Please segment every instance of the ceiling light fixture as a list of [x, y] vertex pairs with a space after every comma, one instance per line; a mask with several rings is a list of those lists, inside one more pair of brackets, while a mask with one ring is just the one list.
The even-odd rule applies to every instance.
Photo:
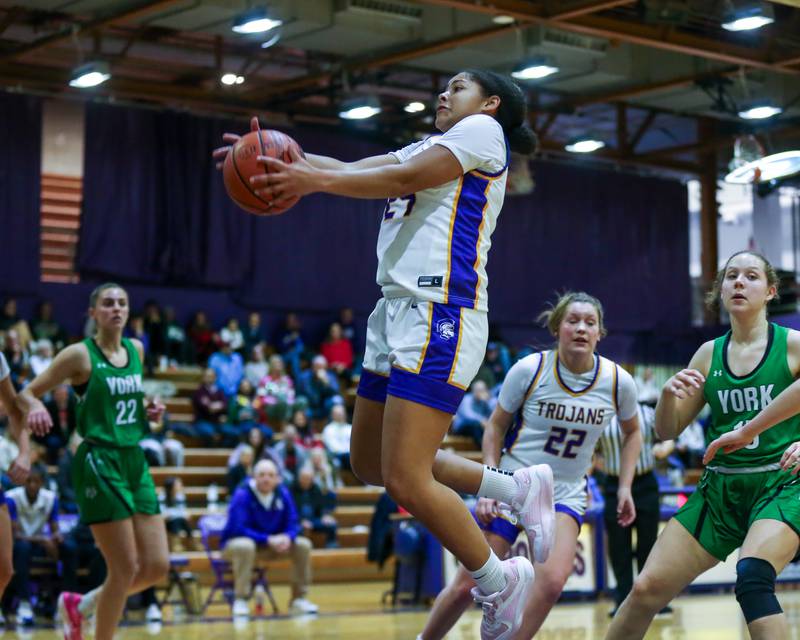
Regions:
[[494, 24], [501, 25], [507, 25], [511, 24], [515, 22], [515, 17], [505, 14], [498, 14], [493, 16], [492, 20]]
[[559, 68], [548, 59], [539, 58], [521, 63], [512, 71], [511, 76], [516, 79], [525, 80], [539, 80], [559, 72]]
[[349, 120], [362, 120], [370, 118], [381, 112], [381, 108], [380, 103], [377, 97], [372, 96], [362, 97], [353, 97], [341, 103], [339, 115], [342, 119]]
[[739, 110], [738, 113], [739, 117], [749, 120], [758, 120], [770, 118], [783, 112], [782, 108], [778, 107], [773, 104], [765, 103], [758, 103], [749, 105]]
[[234, 32], [242, 34], [249, 34], [260, 33], [268, 31], [283, 24], [282, 20], [271, 17], [265, 8], [256, 8], [239, 15], [234, 21], [232, 28]]
[[425, 110], [425, 104], [421, 102], [417, 101], [412, 101], [407, 104], [403, 109], [408, 113], [417, 113]]
[[221, 76], [220, 81], [224, 84], [229, 86], [241, 84], [243, 83], [245, 79], [243, 76], [233, 73], [226, 73]]
[[727, 30], [737, 32], [757, 29], [774, 22], [774, 13], [773, 8], [764, 2], [748, 2], [744, 3], [740, 3], [738, 7], [725, 15], [722, 27]]
[[744, 184], [761, 183], [788, 177], [800, 172], [800, 150], [792, 150], [767, 156], [748, 163], [733, 170], [725, 178], [725, 183]]
[[103, 83], [111, 77], [110, 69], [108, 63], [101, 61], [95, 61], [81, 65], [74, 70], [69, 85], [76, 88], [91, 88]]
[[590, 153], [598, 150], [606, 146], [605, 142], [594, 136], [583, 136], [573, 140], [564, 146], [566, 151], [574, 153]]

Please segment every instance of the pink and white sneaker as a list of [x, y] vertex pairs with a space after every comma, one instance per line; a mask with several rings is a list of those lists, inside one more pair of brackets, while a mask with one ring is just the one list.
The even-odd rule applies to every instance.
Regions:
[[83, 636], [82, 631], [83, 617], [78, 608], [82, 598], [81, 594], [69, 592], [63, 592], [59, 595], [57, 604], [59, 617], [61, 622], [64, 635], [64, 640], [82, 640]]
[[522, 623], [526, 596], [534, 581], [534, 569], [528, 558], [518, 556], [502, 561], [503, 572], [507, 581], [506, 586], [502, 591], [487, 595], [483, 595], [477, 587], [472, 589], [471, 593], [476, 602], [482, 606], [483, 612], [483, 618], [480, 629], [481, 640], [509, 640], [514, 637]]
[[555, 527], [555, 512], [553, 494], [553, 475], [551, 467], [546, 464], [540, 464], [517, 470], [513, 475], [518, 487], [517, 493], [511, 503], [512, 510], [525, 530], [528, 538], [530, 548], [537, 563], [544, 563], [547, 559], [554, 543]]

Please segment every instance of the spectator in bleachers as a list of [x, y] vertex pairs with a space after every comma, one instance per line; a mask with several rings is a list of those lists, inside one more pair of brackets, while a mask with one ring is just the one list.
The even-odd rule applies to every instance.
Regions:
[[248, 378], [243, 378], [239, 384], [238, 392], [230, 399], [228, 409], [228, 421], [230, 425], [234, 426], [238, 429], [240, 436], [245, 436], [254, 428], [262, 430], [266, 439], [272, 439], [273, 431], [266, 425], [259, 422], [259, 411], [263, 400], [255, 395], [255, 391]]
[[289, 371], [296, 379], [301, 371], [300, 362], [301, 358], [305, 349], [305, 343], [301, 332], [302, 326], [296, 313], [288, 313], [285, 319], [285, 323], [283, 329], [279, 332], [278, 337], [275, 343], [278, 350], [288, 365]]
[[61, 510], [65, 513], [74, 514], [78, 513], [75, 491], [72, 482], [72, 463], [76, 451], [82, 439], [74, 430], [66, 446], [61, 453], [58, 462], [58, 468], [56, 478], [59, 491], [59, 502]]
[[55, 351], [59, 351], [66, 345], [67, 339], [66, 331], [63, 328], [54, 318], [53, 313], [53, 304], [49, 301], [43, 301], [38, 304], [32, 324], [31, 329], [33, 338], [37, 340], [48, 339], [53, 345]]
[[308, 460], [309, 453], [302, 444], [295, 426], [290, 423], [284, 427], [281, 440], [271, 449], [270, 453], [279, 460], [279, 467], [284, 481], [289, 485], [293, 483], [298, 470], [304, 466]]
[[318, 355], [313, 358], [311, 368], [302, 372], [298, 379], [298, 392], [306, 398], [311, 417], [317, 419], [324, 418], [329, 415], [334, 404], [342, 402], [339, 388], [339, 384], [336, 374], [328, 369], [327, 359], [323, 355]]
[[244, 343], [244, 353], [251, 354], [255, 346], [263, 346], [266, 341], [266, 334], [262, 322], [261, 314], [257, 312], [251, 312], [248, 316], [248, 323], [242, 331]]
[[46, 369], [52, 362], [54, 353], [52, 344], [49, 339], [44, 338], [31, 343], [31, 348], [32, 354], [29, 361], [33, 377], [37, 375]]
[[18, 380], [24, 368], [29, 366], [29, 355], [23, 346], [19, 333], [16, 329], [10, 329], [6, 331], [4, 354], [10, 370], [11, 381], [18, 390], [21, 386]]
[[126, 332], [127, 337], [135, 338], [142, 343], [145, 354], [149, 353], [150, 346], [149, 341], [149, 336], [145, 328], [144, 317], [138, 314], [134, 315], [131, 315]]
[[187, 327], [187, 335], [192, 353], [192, 361], [196, 364], [205, 365], [215, 348], [214, 341], [214, 334], [210, 326], [205, 313], [197, 310]]
[[290, 376], [286, 373], [283, 358], [278, 354], [270, 356], [268, 374], [259, 382], [257, 395], [261, 401], [264, 421], [274, 428], [279, 428], [290, 417], [295, 401], [295, 393], [294, 384]]
[[238, 441], [238, 432], [236, 427], [227, 426], [227, 400], [223, 391], [219, 388], [215, 371], [209, 367], [204, 370], [201, 386], [195, 392], [192, 399], [195, 419], [194, 428], [196, 434], [204, 440], [205, 447], [221, 443], [225, 446], [234, 446]]
[[638, 402], [654, 406], [657, 402], [661, 393], [661, 387], [655, 383], [654, 372], [652, 367], [646, 367], [641, 371], [641, 375], [637, 375], [635, 378], [638, 394]]
[[249, 350], [249, 359], [245, 366], [245, 370], [244, 374], [246, 379], [248, 379], [254, 388], [258, 387], [260, 382], [268, 375], [269, 369], [264, 353], [264, 348], [263, 344], [256, 344]]
[[26, 322], [18, 315], [16, 299], [10, 297], [6, 299], [0, 312], [0, 331], [5, 332], [9, 331]]
[[232, 343], [220, 338], [220, 348], [209, 358], [208, 367], [213, 368], [217, 376], [217, 383], [224, 393], [227, 399], [231, 397], [238, 391], [239, 384], [244, 376], [244, 365], [242, 357], [239, 353], [234, 351]]
[[255, 458], [253, 447], [247, 444], [243, 444], [236, 448], [238, 452], [235, 464], [229, 466], [226, 475], [226, 485], [228, 489], [228, 495], [232, 495], [244, 479], [252, 475], [252, 469]]
[[452, 430], [454, 434], [471, 437], [476, 444], [477, 448], [481, 450], [483, 433], [496, 404], [496, 398], [491, 396], [485, 382], [481, 380], [475, 380], [472, 384], [469, 392], [465, 394], [454, 416]]
[[241, 355], [244, 354], [244, 336], [239, 324], [238, 318], [230, 317], [224, 327], [222, 327], [219, 333], [221, 342], [228, 342], [233, 350]]
[[310, 466], [304, 466], [300, 471], [295, 482], [290, 489], [295, 503], [302, 528], [306, 532], [321, 532], [325, 534], [326, 540], [325, 546], [329, 548], [337, 547], [337, 522], [333, 515], [333, 511], [335, 507], [335, 499], [333, 504], [328, 496], [324, 495], [321, 489], [315, 482], [314, 469]]
[[250, 447], [253, 451], [255, 461], [262, 457], [264, 451], [268, 444], [263, 431], [257, 427], [253, 427], [250, 431], [242, 435], [242, 442], [238, 444], [229, 457], [227, 465], [230, 468], [236, 465], [239, 461], [239, 457], [241, 453], [245, 448]]
[[335, 491], [341, 484], [335, 469], [330, 463], [327, 452], [322, 448], [316, 448], [309, 451], [309, 456], [310, 464], [314, 472], [314, 478], [315, 482], [320, 488], [325, 496], [331, 496], [334, 506], [336, 501]]
[[701, 420], [696, 419], [689, 424], [680, 434], [677, 439], [675, 445], [675, 451], [686, 469], [697, 469], [702, 468], [702, 460], [706, 447], [704, 429]]
[[338, 463], [340, 469], [350, 470], [350, 441], [352, 429], [352, 425], [347, 421], [347, 413], [344, 405], [338, 404], [333, 407], [330, 414], [331, 420], [323, 429], [322, 434], [322, 440], [326, 448]]
[[186, 332], [182, 326], [177, 322], [175, 311], [173, 307], [166, 307], [164, 311], [165, 339], [165, 354], [167, 358], [168, 366], [174, 367], [187, 362], [187, 339]]
[[150, 432], [144, 439], [140, 440], [139, 444], [143, 449], [148, 462], [151, 466], [173, 466], [180, 467], [184, 466], [185, 449], [184, 444], [176, 438], [174, 432], [170, 427], [168, 414], [164, 412], [159, 423], [149, 422]]
[[[85, 593], [101, 585], [106, 578], [106, 565], [101, 553], [95, 543], [90, 527], [77, 521], [75, 525], [64, 536], [59, 558], [61, 565], [62, 591]], [[88, 575], [82, 577], [78, 575], [78, 568], [88, 568]]]
[[162, 361], [166, 354], [166, 326], [162, 316], [161, 310], [157, 303], [153, 300], [147, 300], [144, 306], [144, 328], [148, 337], [149, 348], [145, 348], [145, 355], [148, 365], [151, 370], [157, 366], [161, 368], [166, 368], [166, 361]]
[[33, 379], [33, 375], [29, 363], [25, 362], [20, 368], [16, 376], [16, 379], [13, 380], [15, 387], [18, 391], [25, 388]]
[[300, 443], [309, 451], [316, 448], [324, 449], [325, 447], [321, 437], [315, 430], [309, 419], [307, 410], [299, 409], [293, 412], [291, 420], [291, 424], [295, 426]]
[[194, 548], [192, 528], [188, 519], [187, 502], [182, 481], [179, 477], [169, 477], [165, 479], [163, 489], [160, 493], [161, 510], [164, 516], [167, 530], [171, 538], [170, 550], [177, 551]]
[[8, 592], [16, 596], [19, 602], [16, 613], [18, 624], [28, 625], [33, 623], [33, 615], [30, 599], [30, 572], [32, 558], [48, 558], [57, 562], [63, 540], [58, 524], [58, 499], [55, 492], [45, 488], [46, 477], [44, 468], [37, 464], [33, 466], [23, 486], [9, 490], [6, 494], [14, 535], [13, 556], [14, 576]]
[[232, 563], [235, 585], [234, 617], [249, 616], [248, 598], [251, 590], [253, 566], [258, 555], [267, 559], [289, 557], [292, 563], [290, 612], [294, 614], [316, 613], [319, 608], [306, 598], [311, 581], [311, 542], [301, 535], [296, 509], [290, 491], [281, 484], [278, 469], [272, 461], [262, 460], [255, 465], [254, 476], [235, 491], [228, 510], [228, 518], [220, 539], [223, 557]]
[[343, 336], [342, 327], [338, 322], [334, 322], [330, 326], [326, 340], [322, 344], [320, 350], [322, 355], [327, 359], [329, 366], [339, 375], [348, 375], [353, 366], [354, 360], [354, 351], [353, 346], [349, 340]]
[[43, 445], [47, 450], [47, 464], [58, 464], [61, 451], [65, 446], [69, 437], [76, 429], [76, 399], [69, 386], [64, 384], [55, 388], [51, 394], [51, 399], [44, 404], [52, 420], [53, 426], [46, 436], [31, 435], [33, 440]]
[[350, 342], [355, 353], [360, 353], [362, 348], [360, 337], [355, 322], [355, 318], [353, 310], [349, 307], [345, 307], [340, 310], [339, 317], [339, 323], [342, 329], [342, 336]]
[[495, 386], [502, 383], [512, 364], [511, 354], [507, 346], [501, 342], [497, 341], [492, 341], [487, 344], [487, 350], [485, 356], [485, 364], [493, 373], [495, 380]]

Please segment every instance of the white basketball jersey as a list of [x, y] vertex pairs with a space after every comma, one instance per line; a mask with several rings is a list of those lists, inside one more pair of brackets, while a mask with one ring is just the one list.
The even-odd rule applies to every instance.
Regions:
[[500, 468], [513, 471], [524, 466], [545, 463], [551, 465], [556, 483], [573, 483], [581, 480], [589, 468], [597, 440], [616, 414], [623, 422], [631, 419], [637, 412], [635, 383], [629, 373], [608, 359], [596, 354], [594, 369], [583, 374], [573, 374], [560, 363], [557, 352], [553, 350], [530, 355], [515, 364], [504, 381], [499, 398], [499, 405], [507, 412], [517, 414], [513, 424], [507, 433]]
[[487, 115], [478, 114], [466, 117], [442, 135], [433, 136], [392, 153], [401, 163], [437, 143], [450, 150], [462, 166], [463, 175], [456, 180], [398, 198], [389, 198], [385, 207], [377, 247], [378, 261], [377, 282], [387, 298], [407, 296], [487, 311], [487, 285], [486, 264], [493, 231], [504, 200], [507, 172], [508, 150], [502, 128], [495, 119]]

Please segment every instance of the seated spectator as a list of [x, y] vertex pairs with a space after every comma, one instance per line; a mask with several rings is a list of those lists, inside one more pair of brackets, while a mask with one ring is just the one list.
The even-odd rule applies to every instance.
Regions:
[[322, 435], [322, 440], [326, 448], [338, 463], [339, 467], [342, 469], [350, 470], [350, 441], [352, 429], [352, 425], [347, 421], [347, 414], [344, 405], [335, 405], [331, 411], [331, 421], [323, 428]]
[[289, 371], [296, 379], [301, 371], [300, 362], [301, 358], [305, 349], [305, 343], [301, 332], [302, 326], [299, 318], [296, 313], [288, 313], [285, 319], [284, 328], [279, 333], [275, 342], [276, 347], [288, 365]]
[[170, 548], [175, 551], [179, 545], [184, 549], [194, 549], [192, 530], [188, 517], [187, 504], [182, 481], [179, 477], [167, 477], [164, 482], [163, 492], [160, 492], [161, 509], [163, 513], [168, 534], [172, 537]]
[[252, 428], [256, 428], [262, 430], [266, 438], [271, 440], [273, 432], [267, 425], [258, 423], [259, 411], [263, 400], [255, 396], [255, 391], [249, 380], [243, 378], [239, 385], [238, 392], [230, 399], [228, 407], [228, 423], [238, 429], [240, 436], [246, 436]]
[[[65, 534], [60, 558], [62, 569], [62, 591], [85, 593], [98, 587], [104, 582], [106, 575], [106, 564], [96, 544], [89, 526], [79, 522]], [[79, 576], [78, 568], [88, 568], [88, 574], [84, 576]]]
[[269, 368], [264, 353], [264, 346], [261, 344], [256, 344], [249, 352], [249, 360], [245, 366], [244, 376], [251, 384], [255, 388], [257, 388], [261, 380], [265, 378], [269, 372]]
[[283, 425], [290, 415], [295, 401], [295, 392], [292, 380], [285, 370], [283, 358], [277, 354], [270, 357], [268, 374], [259, 382], [258, 395], [261, 401], [264, 420], [271, 426], [276, 429]]
[[296, 429], [292, 424], [288, 424], [283, 431], [281, 440], [271, 449], [271, 453], [280, 461], [279, 470], [280, 468], [283, 479], [289, 486], [293, 483], [297, 473], [307, 462], [309, 453], [302, 444]]
[[228, 495], [232, 495], [241, 483], [245, 479], [252, 475], [252, 469], [255, 457], [253, 448], [249, 445], [244, 444], [237, 447], [238, 454], [234, 465], [228, 467], [226, 475], [226, 483], [228, 490]]
[[348, 375], [353, 366], [354, 358], [354, 353], [353, 346], [347, 338], [343, 337], [342, 328], [338, 322], [333, 322], [330, 327], [327, 338], [322, 344], [320, 350], [321, 354], [326, 358], [331, 368], [339, 375]]
[[268, 559], [290, 557], [292, 563], [290, 612], [294, 614], [317, 613], [318, 607], [305, 598], [311, 582], [311, 542], [301, 535], [297, 514], [290, 492], [281, 484], [277, 467], [270, 460], [262, 460], [256, 464], [253, 477], [237, 489], [233, 496], [228, 511], [228, 518], [220, 539], [223, 557], [232, 563], [235, 585], [234, 617], [249, 616], [249, 606], [247, 600], [251, 591], [253, 567], [257, 557]]
[[72, 482], [72, 461], [79, 445], [82, 439], [76, 432], [72, 432], [66, 448], [62, 450], [58, 462], [58, 468], [56, 478], [59, 491], [59, 501], [61, 510], [65, 513], [74, 514], [78, 514], [75, 492]]
[[16, 298], [7, 298], [3, 305], [2, 310], [0, 310], [0, 333], [12, 331], [16, 331], [23, 349], [26, 349], [28, 343], [32, 338], [32, 334], [29, 326], [26, 321], [18, 315]]
[[350, 342], [355, 353], [360, 353], [362, 348], [359, 334], [355, 322], [355, 317], [352, 308], [348, 307], [340, 309], [339, 321], [342, 331], [342, 336]]
[[19, 332], [15, 329], [11, 329], [6, 332], [4, 354], [8, 363], [12, 382], [18, 390], [21, 386], [18, 380], [24, 369], [29, 366], [29, 355], [23, 346]]
[[54, 561], [58, 561], [63, 539], [58, 526], [58, 501], [55, 491], [43, 488], [46, 480], [44, 467], [34, 464], [23, 486], [9, 490], [6, 495], [14, 535], [13, 552], [14, 575], [9, 590], [19, 601], [16, 613], [18, 624], [28, 625], [33, 623], [33, 611], [31, 605], [30, 578], [31, 562], [33, 558], [48, 558]]
[[313, 358], [311, 368], [302, 372], [298, 380], [298, 392], [306, 398], [311, 417], [317, 419], [324, 418], [329, 415], [334, 404], [344, 402], [339, 393], [339, 384], [336, 374], [328, 370], [328, 363], [326, 358], [320, 354]]
[[76, 430], [76, 399], [69, 385], [63, 383], [53, 390], [49, 401], [45, 402], [45, 406], [52, 420], [52, 427], [46, 436], [31, 435], [33, 440], [43, 445], [47, 450], [47, 464], [58, 464], [61, 451], [66, 445], [69, 435]]
[[335, 507], [336, 496], [335, 493], [337, 487], [342, 486], [334, 467], [330, 464], [327, 452], [321, 448], [314, 448], [309, 453], [309, 458], [311, 467], [314, 473], [314, 483], [319, 486], [324, 495], [331, 498], [333, 506], [331, 508]]
[[655, 406], [660, 396], [661, 388], [656, 383], [654, 373], [652, 367], [646, 367], [641, 371], [641, 376], [637, 375], [635, 379], [638, 395], [638, 402]]
[[248, 316], [248, 321], [246, 326], [242, 331], [244, 343], [244, 352], [248, 354], [252, 353], [253, 349], [257, 346], [263, 347], [266, 340], [266, 334], [262, 322], [261, 314], [257, 312], [251, 312]]
[[297, 429], [297, 436], [301, 444], [308, 450], [316, 448], [324, 449], [325, 446], [319, 434], [317, 434], [310, 422], [306, 410], [298, 409], [292, 413], [291, 424]]
[[244, 353], [244, 345], [245, 347], [244, 336], [237, 318], [231, 316], [228, 320], [225, 326], [221, 328], [219, 333], [220, 341], [229, 343], [232, 350], [240, 354]]
[[675, 443], [675, 450], [679, 458], [685, 469], [695, 469], [702, 468], [702, 460], [706, 447], [704, 429], [701, 420], [693, 420], [680, 434]]
[[484, 364], [493, 374], [495, 382], [490, 388], [491, 390], [495, 386], [501, 384], [512, 365], [511, 358], [508, 348], [503, 343], [496, 341], [492, 341], [487, 344], [487, 350], [485, 355]]
[[235, 352], [231, 343], [221, 338], [219, 351], [213, 353], [208, 362], [208, 367], [214, 369], [217, 376], [217, 383], [224, 393], [227, 398], [232, 397], [237, 391], [240, 383], [244, 375], [244, 365], [242, 357], [239, 353]]
[[49, 301], [42, 301], [37, 306], [31, 329], [33, 338], [36, 340], [48, 339], [54, 347], [54, 351], [60, 351], [66, 344], [67, 340], [67, 336], [65, 331], [59, 323], [54, 319], [53, 312], [53, 304]]
[[149, 464], [153, 466], [171, 466], [182, 467], [184, 463], [184, 444], [175, 437], [175, 433], [169, 423], [169, 415], [164, 412], [159, 423], [149, 422], [150, 431], [144, 439], [140, 440], [139, 444], [144, 451]]
[[50, 366], [53, 360], [53, 346], [49, 339], [44, 338], [31, 344], [31, 349], [33, 353], [30, 357], [29, 362], [33, 376], [36, 376]]
[[204, 440], [205, 447], [221, 443], [225, 446], [234, 447], [238, 441], [238, 430], [226, 424], [227, 420], [227, 400], [224, 393], [216, 384], [216, 374], [212, 368], [206, 368], [203, 374], [202, 384], [195, 392], [192, 399], [195, 418], [194, 430], [196, 434]]
[[337, 547], [337, 522], [332, 514], [335, 507], [335, 497], [332, 505], [329, 496], [325, 496], [319, 486], [314, 482], [314, 469], [308, 465], [301, 469], [295, 482], [292, 486], [291, 491], [304, 532], [312, 531], [325, 533], [326, 539], [325, 546], [329, 548]]
[[475, 380], [472, 384], [469, 392], [465, 394], [454, 416], [452, 430], [454, 434], [468, 436], [472, 438], [479, 450], [482, 445], [483, 433], [496, 404], [496, 399], [491, 396], [485, 382], [481, 380]]
[[149, 349], [145, 349], [145, 358], [149, 368], [151, 370], [157, 366], [162, 369], [165, 369], [167, 364], [166, 357], [166, 326], [162, 316], [160, 306], [153, 300], [149, 300], [145, 302], [144, 313], [144, 328], [147, 334]]
[[180, 364], [187, 362], [187, 338], [185, 329], [177, 322], [174, 308], [170, 307], [166, 307], [164, 311], [165, 337], [165, 354], [167, 358], [168, 367], [176, 367]]
[[213, 332], [208, 322], [206, 314], [201, 311], [197, 311], [194, 315], [187, 327], [186, 332], [193, 362], [204, 366], [215, 349]]
[[242, 440], [233, 451], [229, 457], [227, 465], [230, 468], [238, 464], [240, 455], [243, 450], [249, 447], [253, 450], [254, 460], [258, 460], [262, 457], [264, 450], [268, 446], [268, 442], [264, 435], [264, 432], [257, 426], [250, 429], [247, 433], [242, 435]]

